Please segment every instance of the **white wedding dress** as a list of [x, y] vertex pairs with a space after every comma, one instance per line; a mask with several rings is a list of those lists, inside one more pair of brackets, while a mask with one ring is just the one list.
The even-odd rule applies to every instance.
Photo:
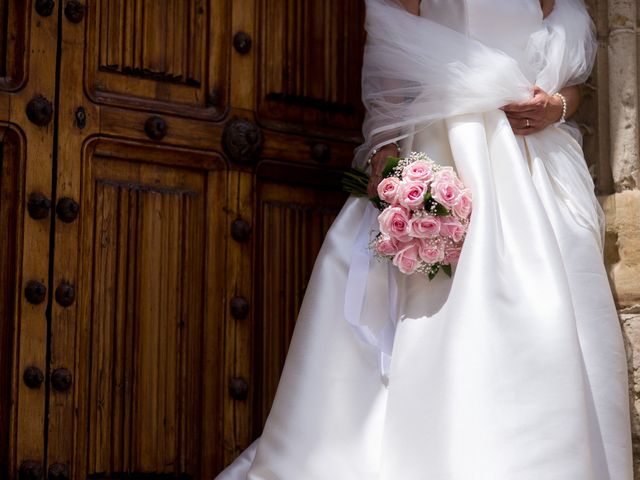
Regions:
[[[438, 120], [402, 140], [404, 150], [424, 151], [439, 162], [454, 165], [473, 194], [474, 210], [462, 255], [451, 279], [440, 274], [431, 283], [421, 275], [404, 276], [374, 259], [367, 268], [360, 323], [376, 333], [385, 327], [390, 311], [398, 314], [390, 366], [382, 377], [379, 349], [362, 340], [345, 319], [345, 312], [356, 299], [345, 297], [361, 231], [376, 227], [367, 199], [350, 197], [329, 232], [317, 260], [298, 319], [276, 398], [262, 436], [217, 479], [227, 480], [632, 480], [632, 465], [626, 358], [621, 331], [601, 255], [602, 217], [580, 147], [570, 127], [557, 124], [531, 136], [515, 137], [503, 112], [495, 109]], [[422, 0], [423, 15], [502, 51], [524, 63], [528, 38], [542, 25], [539, 0]], [[391, 284], [397, 284], [397, 292], [389, 293]]]

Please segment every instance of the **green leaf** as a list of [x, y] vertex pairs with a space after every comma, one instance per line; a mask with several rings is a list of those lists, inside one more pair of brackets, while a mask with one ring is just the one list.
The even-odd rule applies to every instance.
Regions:
[[442, 270], [447, 276], [452, 277], [452, 269], [450, 264], [446, 265], [441, 265], [441, 268]]
[[450, 210], [445, 207], [433, 198], [430, 191], [426, 191], [424, 198], [425, 209], [429, 212], [433, 212], [437, 216], [446, 216], [450, 214]]
[[445, 207], [432, 198], [431, 194], [428, 191], [425, 195], [425, 209], [429, 212], [434, 214], [437, 216], [446, 216], [450, 214], [450, 211]]
[[376, 196], [370, 199], [370, 200], [377, 209], [381, 211], [385, 208], [379, 196]]
[[437, 264], [431, 269], [430, 269], [428, 273], [428, 277], [430, 281], [434, 279], [437, 274], [440, 268], [440, 266], [441, 265]]
[[450, 214], [450, 211], [445, 207], [441, 204], [435, 201], [436, 205], [435, 212], [436, 216], [446, 216]]
[[425, 208], [428, 212], [431, 212], [431, 207], [436, 203], [432, 198], [430, 193], [428, 191], [425, 195], [425, 200], [424, 204]]
[[393, 172], [393, 171], [397, 166], [401, 158], [390, 156], [388, 157], [387, 158], [387, 163], [382, 173], [382, 177], [384, 178], [388, 178]]

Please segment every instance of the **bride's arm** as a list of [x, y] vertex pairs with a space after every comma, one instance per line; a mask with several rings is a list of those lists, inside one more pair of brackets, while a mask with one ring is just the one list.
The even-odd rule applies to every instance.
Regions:
[[415, 15], [419, 15], [420, 13], [420, 0], [399, 0], [402, 5], [406, 8], [406, 10]]
[[[368, 195], [374, 198], [377, 194], [377, 186], [382, 177], [382, 172], [387, 162], [387, 158], [390, 156], [396, 156], [400, 154], [395, 143], [390, 143], [379, 148], [377, 153], [370, 159], [371, 163], [371, 173], [368, 188]], [[420, 15], [420, 0], [398, 0], [410, 14]]]
[[[533, 99], [522, 102], [514, 103], [504, 106], [503, 109], [516, 135], [526, 135], [536, 133], [542, 130], [548, 126], [560, 120], [563, 114], [563, 103], [560, 97], [548, 93], [536, 86], [534, 90]], [[581, 93], [580, 86], [574, 85], [562, 89], [558, 92], [566, 99], [566, 119], [570, 118], [577, 110], [581, 101]]]
[[543, 14], [543, 18], [546, 18], [553, 10], [555, 6], [555, 0], [540, 0], [541, 10], [542, 8]]

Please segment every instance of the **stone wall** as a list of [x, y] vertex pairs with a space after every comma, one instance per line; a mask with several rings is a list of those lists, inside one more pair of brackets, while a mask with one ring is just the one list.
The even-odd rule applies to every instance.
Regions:
[[607, 216], [605, 259], [625, 336], [629, 362], [630, 386], [636, 478], [640, 480], [640, 181], [638, 95], [639, 84], [638, 67], [640, 48], [638, 25], [640, 21], [637, 0], [587, 0], [596, 23], [600, 45], [596, 69], [586, 89], [585, 101], [579, 117], [585, 134], [585, 150], [596, 185], [598, 194]]

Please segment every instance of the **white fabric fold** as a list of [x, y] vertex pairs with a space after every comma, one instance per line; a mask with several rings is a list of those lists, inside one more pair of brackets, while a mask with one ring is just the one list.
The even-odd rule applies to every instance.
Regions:
[[[411, 15], [394, 0], [367, 0], [366, 30], [368, 34], [362, 74], [363, 94], [367, 115], [364, 125], [365, 143], [358, 149], [354, 162], [356, 166], [370, 150], [390, 141], [403, 139], [427, 127], [435, 121], [457, 115], [495, 110], [509, 102], [528, 98], [535, 84], [550, 92], [558, 91], [561, 87], [582, 82], [591, 70], [595, 56], [596, 44], [592, 22], [580, 0], [559, 0], [550, 17], [529, 37], [523, 57], [518, 59], [455, 30], [426, 18]], [[370, 259], [367, 249], [371, 230], [377, 229], [369, 220], [370, 208], [362, 221], [349, 273], [344, 317], [360, 338], [379, 349], [384, 364], [390, 361], [393, 330], [397, 319], [392, 318], [379, 333], [361, 324], [361, 309]], [[593, 190], [592, 178], [583, 175], [564, 178], [554, 176], [559, 193], [580, 223], [591, 230], [602, 251], [604, 235], [604, 215], [596, 199], [584, 207], [572, 201], [572, 192]], [[557, 162], [565, 161], [583, 162], [580, 146], [567, 139], [560, 139], [561, 151], [549, 151], [550, 168], [558, 170]], [[536, 136], [531, 136], [527, 143], [535, 155], [543, 147]], [[383, 379], [389, 376], [383, 367]]]
[[597, 47], [593, 24], [581, 0], [557, 0], [553, 12], [529, 37], [523, 56], [513, 57], [501, 49], [487, 45], [472, 37], [428, 18], [411, 15], [396, 0], [367, 0], [366, 24], [367, 36], [362, 73], [363, 101], [367, 110], [363, 130], [365, 141], [356, 151], [354, 164], [362, 166], [370, 150], [393, 140], [402, 139], [417, 128], [424, 128], [434, 121], [461, 114], [478, 113], [497, 109], [508, 103], [529, 98], [535, 84], [552, 93], [565, 86], [583, 82], [591, 70]]
[[369, 247], [372, 237], [378, 230], [378, 219], [379, 211], [369, 203], [366, 208], [357, 230], [356, 240], [353, 245], [345, 290], [344, 315], [345, 319], [358, 337], [379, 351], [380, 372], [383, 383], [388, 384], [388, 371], [390, 363], [397, 320], [397, 291], [396, 276], [392, 265], [388, 263], [388, 283], [386, 289], [389, 301], [388, 317], [381, 328], [377, 331], [363, 321], [362, 315], [371, 262], [376, 261]]

